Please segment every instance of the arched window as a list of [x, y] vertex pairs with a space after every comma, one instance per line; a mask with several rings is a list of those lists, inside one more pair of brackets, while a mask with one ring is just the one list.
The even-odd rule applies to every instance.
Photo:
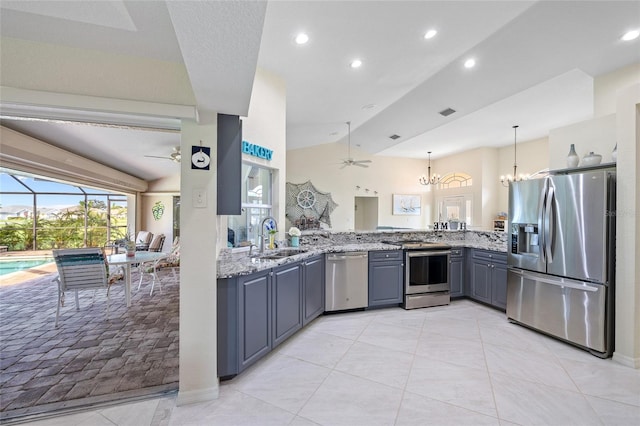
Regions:
[[460, 172], [454, 172], [444, 175], [440, 182], [440, 189], [444, 189], [465, 187], [472, 186], [472, 177], [466, 173]]

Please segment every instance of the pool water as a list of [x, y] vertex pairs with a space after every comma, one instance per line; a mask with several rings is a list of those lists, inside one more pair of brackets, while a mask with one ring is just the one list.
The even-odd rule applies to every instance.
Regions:
[[38, 258], [40, 259], [18, 260], [13, 259], [11, 260], [0, 260], [0, 276], [19, 271], [24, 270], [38, 266], [47, 263], [53, 262], [53, 258]]

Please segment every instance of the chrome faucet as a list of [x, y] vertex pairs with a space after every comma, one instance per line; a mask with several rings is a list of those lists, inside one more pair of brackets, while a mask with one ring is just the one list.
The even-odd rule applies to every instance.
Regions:
[[276, 219], [270, 216], [268, 216], [262, 221], [261, 225], [260, 236], [259, 234], [260, 240], [260, 247], [259, 252], [262, 253], [264, 252], [265, 240], [264, 232], [267, 221], [270, 220], [274, 223], [274, 230], [277, 230], [277, 223]]

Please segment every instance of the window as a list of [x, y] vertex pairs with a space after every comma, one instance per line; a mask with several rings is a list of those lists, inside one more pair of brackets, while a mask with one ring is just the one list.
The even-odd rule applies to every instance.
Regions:
[[454, 172], [446, 175], [441, 179], [440, 184], [440, 189], [444, 189], [465, 187], [472, 186], [472, 180], [471, 176], [465, 173], [459, 172]]
[[127, 200], [125, 195], [99, 189], [79, 186], [7, 169], [0, 169], [0, 240], [12, 251], [60, 248], [104, 246], [106, 242], [123, 236], [127, 229]]
[[461, 222], [465, 222], [467, 226], [472, 226], [472, 200], [471, 195], [462, 195], [460, 196], [453, 196], [443, 197], [439, 203], [438, 201], [438, 221], [444, 221], [457, 220]]
[[260, 233], [260, 225], [263, 219], [268, 216], [272, 216], [272, 171], [266, 168], [246, 163], [242, 165], [242, 191], [242, 210], [241, 215], [228, 217], [228, 225], [227, 246], [231, 247], [246, 246], [244, 245], [254, 244], [258, 245], [258, 237]]

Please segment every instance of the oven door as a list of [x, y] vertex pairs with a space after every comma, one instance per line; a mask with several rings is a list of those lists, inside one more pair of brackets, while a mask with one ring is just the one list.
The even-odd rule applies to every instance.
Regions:
[[405, 256], [406, 262], [405, 294], [414, 294], [446, 291], [450, 291], [449, 274], [449, 270], [450, 250], [444, 251], [407, 251]]

